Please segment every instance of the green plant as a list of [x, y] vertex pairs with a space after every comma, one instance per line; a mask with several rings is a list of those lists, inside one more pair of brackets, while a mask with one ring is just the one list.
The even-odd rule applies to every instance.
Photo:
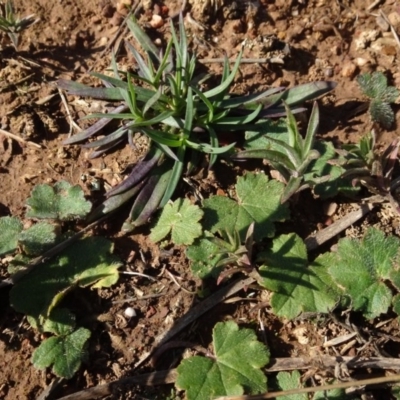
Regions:
[[71, 232], [65, 231], [64, 222], [83, 218], [90, 212], [91, 204], [85, 200], [82, 189], [78, 186], [73, 186], [62, 180], [52, 187], [48, 185], [37, 185], [33, 190], [31, 196], [27, 201], [28, 210], [26, 216], [35, 220], [42, 220], [25, 229], [21, 221], [15, 217], [0, 217], [0, 255], [14, 253], [8, 269], [14, 285], [10, 293], [10, 302], [15, 310], [26, 315], [30, 324], [41, 332], [56, 335], [44, 340], [33, 355], [32, 361], [37, 368], [45, 368], [53, 364], [53, 373], [66, 378], [71, 378], [77, 370], [86, 356], [85, 347], [91, 331], [76, 326], [75, 316], [67, 309], [59, 305], [70, 291], [78, 287], [109, 287], [117, 281], [120, 264], [112, 254], [112, 243], [101, 237], [87, 237], [74, 242], [59, 252], [57, 256], [52, 258], [44, 257], [37, 268], [32, 268], [37, 256], [45, 255], [57, 245], [61, 246], [67, 238], [71, 237]]
[[21, 19], [15, 15], [12, 0], [7, 0], [5, 3], [3, 2], [0, 3], [0, 29], [8, 35], [13, 44], [16, 49], [18, 44], [19, 33], [24, 30], [28, 28], [39, 20], [35, 19], [33, 14], [25, 17]]
[[286, 101], [287, 107], [293, 107], [306, 100], [323, 94], [332, 89], [334, 84], [327, 82], [315, 82], [285, 91], [281, 88], [275, 88], [259, 93], [242, 96], [235, 96], [229, 92], [240, 65], [242, 51], [230, 72], [228, 58], [224, 62], [221, 82], [211, 89], [203, 90], [205, 80], [196, 73], [197, 61], [195, 55], [189, 55], [187, 38], [181, 15], [179, 26], [179, 38], [171, 22], [171, 38], [162, 54], [135, 21], [129, 20], [128, 25], [137, 42], [141, 44], [147, 56], [143, 58], [131, 44], [126, 44], [137, 62], [138, 74], [119, 72], [114, 59], [112, 64], [114, 77], [93, 73], [106, 84], [107, 88], [92, 88], [73, 82], [59, 81], [59, 85], [71, 94], [119, 101], [123, 103], [108, 114], [95, 114], [100, 120], [83, 132], [68, 139], [63, 143], [70, 144], [84, 141], [95, 135], [111, 121], [117, 119], [122, 120], [122, 125], [115, 131], [98, 140], [82, 145], [87, 148], [98, 148], [91, 156], [97, 156], [110, 149], [127, 138], [133, 146], [133, 133], [139, 133], [149, 138], [149, 150], [143, 160], [137, 163], [126, 180], [109, 191], [106, 200], [89, 218], [94, 219], [116, 209], [136, 195], [130, 216], [122, 228], [128, 231], [145, 223], [156, 209], [165, 206], [173, 194], [183, 173], [190, 173], [197, 164], [201, 153], [208, 154], [210, 167], [214, 164], [218, 155], [230, 152], [237, 140], [236, 133], [227, 145], [221, 146], [220, 134], [258, 128], [257, 121], [281, 115], [283, 111], [282, 101]]
[[362, 137], [358, 144], [344, 145], [341, 152], [344, 156], [345, 162], [341, 165], [346, 169], [342, 176], [352, 180], [353, 186], [361, 184], [367, 188], [371, 193], [380, 195], [385, 197], [393, 203], [395, 203], [391, 193], [397, 188], [399, 179], [393, 177], [394, 168], [398, 160], [398, 153], [400, 145], [400, 140], [396, 139], [381, 153], [377, 151], [375, 131], [373, 129], [371, 132]]
[[[258, 242], [265, 237], [272, 238], [275, 234], [275, 222], [286, 220], [289, 216], [288, 206], [279, 202], [284, 189], [284, 184], [270, 179], [264, 174], [247, 173], [246, 175], [237, 179], [236, 190], [237, 200], [223, 196], [214, 196], [204, 201], [203, 206], [204, 216], [202, 220], [203, 233], [187, 250], [187, 256], [192, 261], [191, 266], [193, 273], [202, 278], [209, 276], [219, 276], [223, 278], [231, 273], [243, 270], [250, 272], [252, 268], [252, 249], [254, 241]], [[228, 266], [234, 269], [224, 273], [223, 269]]]
[[[330, 176], [314, 177], [306, 174], [312, 161], [320, 157], [320, 153], [314, 149], [314, 143], [319, 121], [319, 112], [317, 103], [314, 103], [309, 122], [306, 134], [304, 140], [300, 133], [295, 119], [289, 107], [286, 106], [287, 120], [287, 128], [288, 136], [287, 140], [274, 138], [266, 135], [267, 148], [253, 148], [236, 153], [233, 158], [237, 160], [251, 158], [264, 158], [273, 168], [279, 172], [286, 184], [286, 186], [280, 201], [285, 202], [295, 193], [308, 187], [312, 187], [324, 181], [329, 180]], [[308, 179], [304, 180], [307, 175]]]
[[160, 217], [151, 232], [150, 238], [155, 242], [160, 241], [170, 234], [172, 242], [177, 245], [191, 245], [195, 239], [200, 236], [202, 232], [202, 228], [199, 222], [203, 215], [203, 211], [197, 206], [191, 204], [189, 200], [185, 199], [178, 199], [174, 202], [167, 203], [162, 210]]
[[381, 72], [375, 72], [371, 74], [368, 73], [362, 74], [357, 77], [357, 81], [363, 94], [370, 98], [369, 112], [373, 121], [377, 122], [387, 129], [388, 129], [393, 125], [395, 118], [394, 113], [390, 105], [390, 104], [395, 102], [400, 93], [395, 87], [387, 85], [387, 77]]
[[257, 394], [265, 392], [267, 388], [266, 383], [266, 377], [260, 369], [269, 362], [269, 350], [257, 340], [253, 330], [240, 328], [232, 321], [215, 324], [213, 331], [213, 342], [214, 354], [206, 356], [193, 356], [182, 361], [178, 368], [178, 377], [176, 383], [177, 387], [185, 390], [188, 399], [208, 400], [219, 396], [230, 395], [241, 395], [245, 393]]

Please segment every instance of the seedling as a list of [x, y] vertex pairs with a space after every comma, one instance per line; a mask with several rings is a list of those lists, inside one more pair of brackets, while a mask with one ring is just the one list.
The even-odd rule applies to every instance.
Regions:
[[371, 99], [369, 107], [369, 112], [371, 116], [372, 120], [380, 124], [386, 129], [390, 129], [395, 120], [395, 116], [390, 104], [395, 102], [400, 93], [395, 87], [387, 85], [387, 77], [381, 72], [375, 72], [371, 74], [367, 73], [358, 76], [357, 80], [364, 95], [365, 95]]
[[313, 148], [314, 143], [319, 121], [319, 112], [317, 103], [314, 103], [307, 130], [304, 140], [299, 132], [296, 121], [289, 107], [286, 106], [287, 120], [288, 141], [286, 141], [270, 137], [266, 137], [268, 144], [268, 148], [262, 148], [246, 150], [239, 152], [233, 156], [234, 159], [259, 158], [265, 159], [273, 168], [279, 172], [286, 184], [286, 188], [281, 198], [282, 203], [287, 201], [293, 194], [308, 187], [312, 187], [319, 183], [328, 180], [329, 176], [316, 178], [310, 177], [312, 179], [305, 181], [304, 177], [312, 161], [317, 159], [321, 154]]
[[0, 29], [8, 35], [13, 44], [16, 49], [18, 46], [19, 33], [28, 28], [40, 20], [36, 19], [35, 18], [34, 14], [24, 17], [21, 19], [15, 15], [12, 0], [7, 0], [5, 3], [3, 2], [0, 3]]
[[241, 51], [231, 71], [228, 59], [224, 62], [221, 83], [208, 90], [203, 90], [204, 80], [196, 74], [197, 59], [195, 55], [190, 55], [182, 15], [179, 22], [179, 36], [171, 23], [171, 37], [164, 51], [160, 52], [147, 35], [134, 20], [129, 20], [128, 25], [134, 37], [144, 50], [147, 57], [143, 58], [129, 42], [127, 46], [137, 63], [137, 74], [119, 72], [114, 58], [112, 64], [114, 77], [98, 74], [92, 74], [105, 82], [106, 88], [92, 88], [72, 82], [60, 81], [58, 85], [73, 94], [123, 102], [119, 107], [107, 114], [96, 114], [89, 117], [101, 118], [98, 122], [83, 132], [68, 139], [63, 143], [70, 144], [85, 141], [95, 135], [111, 121], [117, 119], [122, 120], [122, 125], [115, 131], [98, 140], [82, 145], [87, 148], [96, 148], [92, 156], [98, 156], [126, 139], [133, 145], [133, 134], [138, 132], [148, 137], [150, 141], [148, 154], [133, 169], [129, 177], [106, 194], [108, 198], [90, 218], [95, 219], [114, 210], [136, 195], [135, 201], [129, 218], [122, 228], [127, 232], [147, 222], [154, 211], [166, 205], [171, 198], [183, 174], [190, 173], [197, 164], [201, 153], [208, 154], [209, 166], [214, 164], [218, 155], [228, 153], [234, 147], [237, 135], [232, 136], [232, 141], [221, 147], [219, 135], [223, 133], [248, 130], [257, 120], [282, 115], [282, 100], [286, 101], [288, 107], [293, 107], [305, 100], [328, 92], [335, 86], [326, 82], [313, 83], [285, 91], [281, 88], [274, 88], [266, 91], [245, 96], [234, 96], [229, 92], [240, 65]]
[[363, 137], [357, 145], [345, 145], [343, 153], [347, 162], [343, 165], [347, 170], [342, 177], [351, 178], [354, 186], [360, 183], [368, 189], [371, 193], [383, 196], [393, 203], [392, 193], [398, 186], [398, 179], [393, 179], [393, 171], [398, 159], [398, 153], [400, 145], [400, 141], [396, 138], [380, 155], [376, 147], [376, 138], [375, 131], [373, 130]]

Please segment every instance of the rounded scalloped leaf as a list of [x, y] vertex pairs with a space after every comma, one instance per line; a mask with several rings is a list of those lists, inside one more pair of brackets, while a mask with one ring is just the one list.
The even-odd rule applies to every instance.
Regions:
[[183, 360], [178, 368], [178, 377], [176, 383], [177, 387], [186, 390], [186, 395], [189, 400], [208, 400], [219, 396], [230, 395], [240, 395], [244, 392], [254, 394], [266, 392], [266, 376], [260, 369], [269, 362], [269, 351], [265, 345], [258, 341], [254, 332], [250, 329], [243, 328], [239, 329], [238, 325], [232, 321], [216, 323], [213, 332], [213, 342], [215, 357], [211, 358], [196, 356]]
[[14, 251], [17, 249], [19, 236], [23, 229], [23, 225], [21, 221], [16, 217], [12, 217], [8, 216], [0, 218], [0, 255], [6, 254]]
[[31, 197], [27, 199], [26, 204], [30, 208], [25, 216], [31, 218], [44, 219], [67, 220], [83, 218], [90, 212], [91, 207], [91, 203], [85, 200], [82, 188], [78, 185], [73, 186], [65, 181], [58, 182], [52, 187], [46, 184], [35, 186], [31, 193]]

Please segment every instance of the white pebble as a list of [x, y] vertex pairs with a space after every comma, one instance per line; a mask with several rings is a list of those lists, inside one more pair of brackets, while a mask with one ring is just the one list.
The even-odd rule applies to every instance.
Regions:
[[135, 309], [131, 307], [127, 307], [124, 312], [124, 313], [127, 318], [131, 318], [136, 317], [137, 314], [136, 313]]

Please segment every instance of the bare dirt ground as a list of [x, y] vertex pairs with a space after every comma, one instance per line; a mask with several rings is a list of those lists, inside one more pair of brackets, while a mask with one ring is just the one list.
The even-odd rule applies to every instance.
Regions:
[[[139, 155], [127, 146], [103, 158], [89, 161], [85, 152], [78, 147], [63, 147], [61, 143], [73, 130], [71, 118], [84, 128], [87, 122], [78, 119], [102, 107], [94, 101], [67, 96], [64, 104], [54, 83], [60, 77], [89, 83], [96, 81], [87, 75], [88, 70], [102, 72], [109, 66], [111, 49], [117, 52], [119, 65], [130, 66], [122, 41], [128, 37], [117, 0], [83, 0], [47, 1], [15, 0], [15, 6], [21, 15], [34, 14], [41, 20], [21, 35], [18, 53], [3, 38], [0, 62], [0, 115], [2, 128], [40, 146], [17, 142], [0, 135], [0, 216], [11, 215], [23, 216], [25, 200], [37, 183], [52, 183], [62, 179], [83, 186], [88, 197], [96, 203], [102, 195], [90, 190], [90, 182], [96, 178], [105, 185], [117, 183], [128, 165], [135, 163]], [[382, 1], [369, 11], [366, 0], [343, 1], [313, 0], [208, 1], [195, 0], [186, 5], [184, 13], [193, 48], [209, 71], [219, 74], [222, 64], [209, 62], [226, 54], [233, 58], [238, 54], [242, 41], [247, 40], [244, 56], [248, 58], [272, 58], [274, 62], [243, 64], [233, 87], [236, 94], [260, 91], [272, 86], [291, 86], [317, 80], [331, 80], [338, 83], [336, 90], [321, 100], [322, 122], [319, 135], [338, 143], [357, 142], [372, 126], [367, 112], [356, 112], [364, 100], [354, 78], [363, 71], [383, 71], [393, 85], [400, 88], [400, 73], [398, 69], [399, 47], [392, 33], [378, 16], [381, 10], [400, 34], [400, 3], [393, 0]], [[179, 359], [180, 351], [169, 351], [158, 358], [153, 366], [148, 363], [133, 372], [133, 367], [151, 347], [156, 337], [169, 329], [178, 318], [191, 310], [200, 300], [194, 293], [203, 286], [210, 293], [217, 288], [211, 283], [204, 284], [192, 277], [182, 249], [161, 250], [147, 239], [147, 230], [126, 237], [118, 232], [124, 218], [123, 214], [120, 219], [109, 221], [97, 228], [95, 233], [112, 238], [117, 253], [125, 263], [126, 271], [140, 272], [153, 277], [149, 279], [123, 274], [115, 287], [97, 292], [75, 293], [86, 306], [78, 312], [79, 320], [93, 331], [89, 351], [89, 360], [72, 380], [61, 382], [52, 396], [56, 398], [130, 375], [175, 367]], [[336, 322], [314, 323], [307, 320], [285, 321], [259, 310], [266, 299], [261, 299], [257, 291], [250, 288], [234, 302], [219, 304], [182, 332], [178, 338], [208, 347], [214, 322], [230, 318], [256, 328], [262, 320], [273, 357], [313, 357], [317, 354], [335, 354], [322, 346], [326, 334], [331, 337], [346, 331]], [[38, 371], [31, 365], [30, 357], [42, 338], [31, 330], [28, 323], [9, 307], [4, 289], [1, 294], [0, 337], [0, 399], [36, 399], [55, 378], [50, 371]], [[154, 39], [168, 36], [168, 18], [180, 9], [180, 2], [166, 1], [143, 1], [137, 17]], [[399, 357], [398, 321], [388, 316], [388, 323], [378, 330], [371, 326], [362, 326], [363, 331], [376, 345], [366, 346], [363, 354], [376, 355], [383, 352], [391, 357]], [[305, 195], [292, 212], [299, 220], [291, 222], [304, 237], [324, 222], [323, 203]], [[108, 399], [166, 398], [171, 389], [167, 386], [140, 388], [133, 385], [120, 385]], [[198, 179], [200, 187], [208, 193], [226, 190], [235, 180], [236, 170], [226, 171], [224, 165], [217, 165], [215, 173], [203, 181]], [[396, 124], [392, 130], [379, 132], [379, 143], [389, 144], [397, 135], [400, 113], [396, 113]], [[265, 44], [271, 37], [288, 45], [285, 51], [272, 53]], [[160, 14], [166, 24], [156, 29], [148, 25], [155, 13]], [[128, 304], [136, 309], [137, 317], [128, 320], [123, 314]], [[313, 371], [314, 378], [319, 384], [330, 371]], [[374, 213], [364, 224], [383, 224], [378, 214]], [[394, 231], [397, 226], [391, 219], [385, 229]], [[355, 355], [355, 345], [342, 355]], [[369, 398], [385, 398], [372, 391]], [[129, 299], [142, 296], [142, 300], [133, 302]], [[252, 301], [240, 301], [245, 296]]]

